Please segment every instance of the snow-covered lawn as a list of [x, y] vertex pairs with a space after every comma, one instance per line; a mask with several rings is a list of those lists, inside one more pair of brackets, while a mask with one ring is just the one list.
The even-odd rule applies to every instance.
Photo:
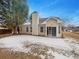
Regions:
[[16, 51], [20, 52], [29, 53], [27, 52], [34, 54], [34, 55], [38, 55], [43, 59], [47, 58], [48, 59], [79, 59], [79, 43], [75, 41], [71, 40], [74, 38], [56, 38], [42, 37], [37, 36], [25, 35], [18, 35], [14, 36], [11, 36], [3, 38], [0, 39], [0, 48], [11, 48], [12, 51]]

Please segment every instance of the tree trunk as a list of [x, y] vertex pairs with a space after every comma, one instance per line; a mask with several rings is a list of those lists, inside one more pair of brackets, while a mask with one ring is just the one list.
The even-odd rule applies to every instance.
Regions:
[[17, 27], [17, 31], [19, 35], [20, 34], [20, 30], [18, 25]]
[[17, 27], [14, 27], [12, 30], [12, 34], [15, 34], [13, 35], [17, 34]]

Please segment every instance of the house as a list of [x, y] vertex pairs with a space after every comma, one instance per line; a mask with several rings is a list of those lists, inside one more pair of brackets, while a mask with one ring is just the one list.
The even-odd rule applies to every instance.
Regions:
[[73, 32], [72, 28], [70, 27], [64, 27], [64, 32]]
[[43, 18], [39, 18], [39, 13], [35, 11], [35, 12], [32, 13], [32, 21], [31, 22], [27, 21], [27, 22], [20, 26], [20, 33], [29, 34], [34, 35], [47, 36], [58, 37], [62, 37], [62, 22], [59, 17], [53, 17]]
[[79, 26], [74, 26], [72, 27], [64, 27], [64, 32], [79, 32]]

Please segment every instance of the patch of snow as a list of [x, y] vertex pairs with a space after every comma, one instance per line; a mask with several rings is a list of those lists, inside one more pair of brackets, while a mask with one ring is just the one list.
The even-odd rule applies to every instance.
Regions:
[[43, 59], [45, 59], [45, 56], [41, 55], [38, 56], [41, 57]]
[[3, 38], [0, 40], [0, 43], [4, 43], [5, 45], [5, 47], [16, 47], [21, 48], [22, 47], [22, 43], [20, 42], [29, 41], [33, 43], [39, 43], [44, 44], [51, 47], [54, 47], [67, 50], [72, 50], [70, 46], [69, 47], [68, 43], [65, 43], [64, 39], [58, 38], [54, 38], [40, 37], [36, 36], [35, 38], [35, 36], [23, 35], [16, 35], [18, 36], [14, 36]]
[[[22, 42], [26, 42], [26, 46], [29, 41], [30, 42], [33, 44], [41, 44], [51, 47], [59, 49], [62, 49], [68, 51], [73, 51], [73, 50], [76, 52], [74, 53], [79, 53], [79, 44], [75, 44], [75, 41], [74, 43], [70, 43], [72, 42], [68, 40], [71, 38], [56, 38], [42, 37], [37, 36], [23, 35], [15, 35], [17, 36], [13, 36], [2, 38], [0, 40], [0, 47], [3, 48], [10, 48], [15, 51], [25, 52], [26, 53], [30, 51], [30, 48], [25, 48], [24, 45], [25, 43]], [[72, 55], [68, 57], [62, 54], [57, 53], [59, 52], [54, 52], [51, 50], [50, 50], [46, 53], [48, 54], [52, 54], [52, 56], [50, 57], [49, 55], [48, 59], [52, 59], [51, 58], [51, 57], [56, 59], [74, 59], [73, 54]], [[39, 56], [43, 59], [45, 59], [43, 55], [41, 55]], [[75, 48], [76, 49], [74, 49], [74, 48]], [[28, 42], [27, 42], [27, 41], [28, 41]]]

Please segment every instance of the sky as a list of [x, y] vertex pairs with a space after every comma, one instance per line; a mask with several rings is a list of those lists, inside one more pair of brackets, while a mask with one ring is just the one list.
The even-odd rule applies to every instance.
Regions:
[[55, 16], [60, 17], [66, 24], [70, 24], [74, 25], [79, 26], [79, 0], [28, 0], [29, 9], [29, 13], [30, 15], [33, 11], [37, 11], [40, 15], [40, 17], [44, 17]]

